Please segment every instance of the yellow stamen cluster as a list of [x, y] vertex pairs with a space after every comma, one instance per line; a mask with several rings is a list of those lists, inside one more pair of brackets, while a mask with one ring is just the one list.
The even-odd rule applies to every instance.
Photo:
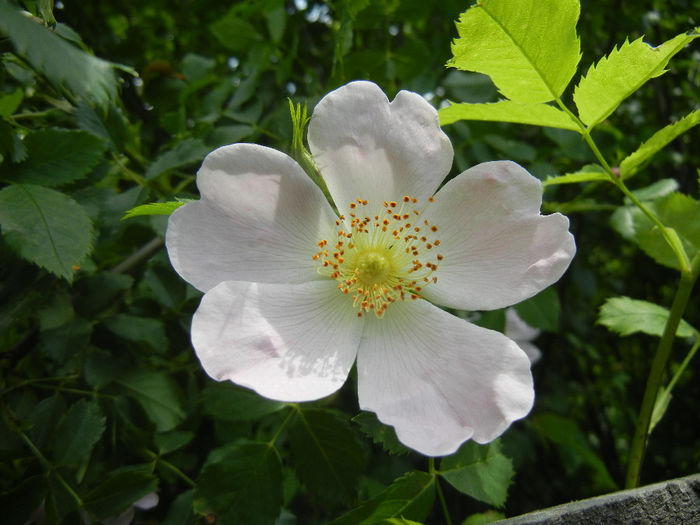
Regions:
[[[443, 258], [435, 249], [440, 245], [440, 240], [434, 237], [439, 228], [421, 216], [426, 207], [417, 208], [418, 199], [405, 195], [400, 202], [383, 202], [383, 210], [373, 216], [364, 213], [369, 204], [368, 200], [360, 199], [350, 203], [348, 217], [341, 215], [336, 222], [336, 240], [332, 249], [327, 238], [318, 243], [319, 251], [311, 257], [320, 273], [338, 281], [338, 290], [343, 294], [352, 295], [354, 306], [358, 308], [357, 316], [362, 317], [365, 312], [373, 312], [380, 319], [391, 303], [401, 300], [416, 300], [424, 287], [438, 281], [434, 274]], [[432, 196], [427, 201], [434, 202]]]

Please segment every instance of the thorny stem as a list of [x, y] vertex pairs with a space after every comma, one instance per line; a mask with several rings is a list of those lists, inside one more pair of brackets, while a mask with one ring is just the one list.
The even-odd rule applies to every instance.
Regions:
[[625, 486], [631, 488], [638, 486], [643, 458], [647, 443], [649, 428], [654, 407], [661, 383], [671, 351], [673, 341], [678, 327], [692, 292], [693, 287], [700, 273], [700, 252], [698, 252], [693, 259], [690, 271], [682, 271], [680, 280], [665, 328], [653, 360], [646, 387], [631, 447]]
[[452, 521], [449, 512], [443, 492], [436, 471], [433, 457], [428, 457], [429, 467], [429, 472], [433, 477], [435, 482], [437, 494], [441, 504], [445, 518], [445, 525], [452, 525]]

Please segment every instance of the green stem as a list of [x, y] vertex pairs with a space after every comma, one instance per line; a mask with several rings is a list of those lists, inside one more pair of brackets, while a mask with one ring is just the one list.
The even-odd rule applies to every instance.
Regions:
[[295, 404], [291, 404], [291, 409], [282, 423], [272, 438], [269, 442], [270, 447], [274, 447], [276, 441], [283, 430], [296, 412], [299, 407]]
[[452, 525], [452, 521], [449, 512], [444, 495], [442, 490], [434, 463], [434, 457], [428, 457], [429, 465], [429, 472], [433, 477], [435, 482], [437, 494], [441, 504], [445, 518], [445, 525]]
[[196, 484], [190, 477], [185, 474], [177, 467], [168, 461], [164, 459], [157, 454], [147, 449], [144, 449], [144, 453], [157, 464], [158, 464], [170, 471], [185, 482], [190, 486], [194, 488]]
[[700, 252], [698, 252], [693, 259], [689, 273], [683, 270], [667, 322], [652, 363], [631, 447], [625, 486], [630, 489], [638, 486], [643, 458], [647, 443], [649, 428], [654, 407], [672, 347], [676, 332], [690, 298], [692, 290], [700, 272]]

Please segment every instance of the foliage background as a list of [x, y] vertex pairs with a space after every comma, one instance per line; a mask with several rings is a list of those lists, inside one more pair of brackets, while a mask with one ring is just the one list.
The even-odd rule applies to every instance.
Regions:
[[[0, 492], [17, 523], [23, 523], [43, 501], [48, 520], [71, 522], [77, 517], [74, 491], [92, 515], [103, 519], [120, 513], [138, 498], [158, 488], [159, 506], [136, 515], [138, 521], [185, 523], [193, 520], [191, 483], [198, 485], [194, 507], [204, 514], [218, 503], [196, 503], [219, 473], [209, 452], [247, 440], [269, 441], [289, 413], [295, 419], [276, 439], [281, 461], [283, 523], [321, 523], [341, 515], [414, 468], [426, 471], [426, 459], [415, 454], [390, 455], [361, 431], [364, 426], [350, 420], [358, 411], [353, 378], [335, 397], [291, 410], [206, 378], [189, 345], [189, 323], [200, 297], [173, 272], [161, 244], [166, 217], [141, 217], [120, 221], [125, 211], [141, 203], [196, 197], [193, 175], [205, 154], [220, 145], [247, 140], [289, 151], [292, 130], [286, 98], [312, 105], [328, 91], [353, 79], [373, 79], [392, 97], [400, 89], [417, 90], [437, 106], [444, 100], [482, 102], [498, 100], [488, 77], [446, 69], [455, 20], [469, 5], [456, 0], [302, 1], [124, 0], [120, 2], [65, 2], [54, 6], [60, 37], [96, 56], [117, 63], [119, 89], [100, 100], [89, 96], [93, 80], [85, 77], [83, 93], [49, 67], [66, 58], [46, 47], [44, 67], [37, 67], [11, 39], [0, 37], [0, 178], [4, 183], [29, 182], [71, 198], [85, 210], [82, 232], [75, 233], [75, 243], [86, 248], [75, 268], [43, 269], [18, 255], [16, 232], [2, 222], [0, 281]], [[619, 338], [595, 322], [603, 300], [620, 294], [669, 306], [677, 274], [656, 264], [610, 227], [610, 215], [624, 201], [607, 187], [591, 184], [548, 188], [544, 210], [568, 213], [578, 245], [577, 259], [553, 292], [523, 310], [545, 333], [536, 341], [545, 356], [534, 368], [537, 399], [533, 413], [507, 432], [501, 442], [516, 471], [503, 512], [512, 515], [617, 489], [623, 484], [626, 456], [656, 339], [647, 335]], [[455, 174], [480, 161], [514, 159], [540, 177], [574, 171], [594, 159], [577, 134], [509, 124], [463, 122], [445, 127], [455, 147]], [[649, 82], [613, 115], [595, 137], [608, 159], [620, 159], [658, 129], [698, 107], [699, 52], [691, 47], [672, 60], [669, 73]], [[583, 54], [580, 72], [629, 37], [658, 44], [693, 26], [691, 1], [586, 1], [578, 25]], [[690, 369], [677, 385], [669, 411], [652, 436], [643, 474], [646, 483], [697, 472], [700, 459], [697, 371]], [[696, 130], [673, 142], [634, 183], [639, 189], [663, 178], [674, 178], [685, 193], [697, 196], [698, 135]], [[303, 413], [329, 431], [352, 461], [330, 492], [319, 466], [300, 452], [304, 438]], [[451, 515], [460, 519], [494, 506], [469, 498], [443, 483]], [[489, 326], [503, 329], [502, 314], [481, 318]], [[24, 2], [23, 6], [41, 18], [41, 2]], [[443, 519], [437, 505], [425, 521], [438, 524]], [[688, 321], [699, 320], [696, 301], [685, 314]], [[671, 368], [685, 356], [677, 348]], [[64, 75], [77, 74], [64, 62]]]

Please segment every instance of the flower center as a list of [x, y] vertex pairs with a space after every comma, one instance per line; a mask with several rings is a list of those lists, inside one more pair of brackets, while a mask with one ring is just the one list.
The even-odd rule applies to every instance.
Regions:
[[[327, 238], [318, 243], [319, 251], [311, 257], [320, 273], [338, 281], [338, 292], [353, 296], [353, 304], [358, 309], [357, 316], [362, 317], [363, 313], [371, 311], [380, 319], [390, 304], [398, 300], [417, 299], [422, 288], [438, 280], [433, 274], [444, 257], [432, 249], [440, 245], [440, 240], [435, 238], [438, 227], [421, 217], [428, 203], [420, 208], [416, 206], [419, 200], [405, 195], [400, 205], [394, 201], [383, 203], [383, 211], [373, 216], [364, 214], [369, 202], [361, 198], [351, 203], [349, 217], [341, 216], [336, 221], [334, 250], [331, 252]], [[429, 203], [434, 201], [430, 196]]]

